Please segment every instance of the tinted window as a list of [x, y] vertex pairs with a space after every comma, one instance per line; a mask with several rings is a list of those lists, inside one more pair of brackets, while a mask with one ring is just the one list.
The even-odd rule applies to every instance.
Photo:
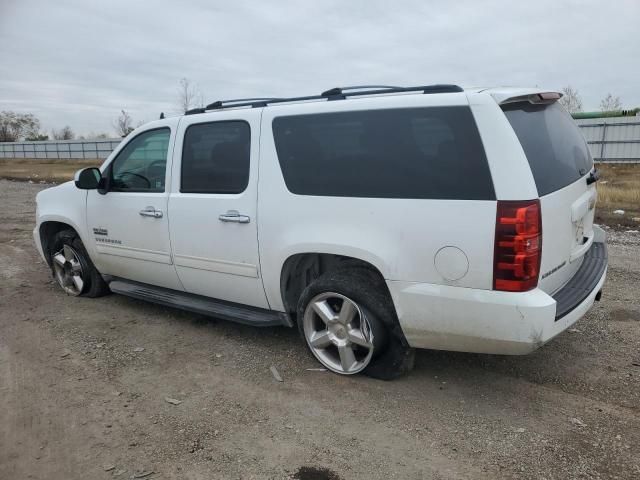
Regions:
[[181, 180], [181, 192], [190, 193], [222, 193], [230, 194], [243, 192], [248, 185], [250, 161], [250, 126], [244, 121], [229, 121], [192, 125], [188, 127], [185, 135], [182, 155]]
[[562, 109], [558, 104], [544, 105], [534, 105], [527, 102], [508, 105], [503, 109], [521, 144], [529, 162], [537, 187], [539, 195], [545, 195], [562, 188], [574, 182], [589, 172], [593, 166], [593, 162], [585, 140], [571, 116]]
[[142, 133], [132, 139], [118, 155], [111, 165], [111, 191], [163, 192], [165, 187], [166, 164], [170, 134], [169, 128], [163, 128]]
[[293, 194], [309, 195], [390, 198], [442, 199], [495, 199], [491, 178], [481, 141], [470, 110], [466, 107], [433, 107], [427, 108], [357, 111], [282, 117], [274, 119], [273, 128], [278, 157], [287, 187]]

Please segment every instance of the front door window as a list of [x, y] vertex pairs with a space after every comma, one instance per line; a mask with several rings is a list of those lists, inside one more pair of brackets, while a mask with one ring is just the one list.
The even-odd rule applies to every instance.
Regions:
[[170, 133], [168, 127], [145, 132], [132, 139], [118, 155], [112, 164], [111, 173], [111, 191], [141, 192], [164, 192], [165, 186], [166, 165]]

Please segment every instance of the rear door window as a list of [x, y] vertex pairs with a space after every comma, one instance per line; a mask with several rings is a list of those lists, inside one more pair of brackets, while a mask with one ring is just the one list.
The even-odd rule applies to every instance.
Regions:
[[211, 193], [234, 194], [243, 192], [248, 184], [250, 168], [250, 127], [245, 121], [222, 121], [210, 123], [195, 124], [188, 127], [185, 134], [182, 156], [181, 173], [181, 186], [180, 191], [184, 193]]
[[272, 123], [278, 157], [287, 188], [293, 193], [303, 195], [384, 198], [446, 199], [494, 200], [495, 194], [485, 154], [471, 111], [468, 107], [431, 107], [423, 108], [370, 110], [276, 117]]
[[588, 147], [585, 140], [571, 116], [559, 105], [555, 103], [550, 105], [538, 105], [527, 103], [507, 104], [503, 109], [524, 150], [536, 183], [539, 195], [543, 196], [558, 190], [576, 181], [591, 170], [593, 163]]

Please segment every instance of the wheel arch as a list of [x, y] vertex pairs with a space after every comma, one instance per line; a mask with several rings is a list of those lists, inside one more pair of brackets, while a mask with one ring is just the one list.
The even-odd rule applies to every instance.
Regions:
[[72, 224], [57, 220], [45, 220], [40, 223], [39, 230], [39, 235], [43, 253], [48, 265], [51, 266], [52, 259], [51, 258], [50, 244], [54, 236], [61, 231], [66, 230], [73, 230], [79, 237], [80, 235], [78, 229], [73, 226]]
[[296, 318], [298, 301], [305, 288], [313, 281], [321, 275], [330, 271], [353, 268], [367, 269], [379, 277], [386, 291], [390, 296], [382, 271], [376, 266], [370, 262], [356, 257], [332, 253], [314, 252], [304, 252], [290, 255], [283, 263], [280, 276], [280, 294], [286, 313], [290, 315], [292, 319]]

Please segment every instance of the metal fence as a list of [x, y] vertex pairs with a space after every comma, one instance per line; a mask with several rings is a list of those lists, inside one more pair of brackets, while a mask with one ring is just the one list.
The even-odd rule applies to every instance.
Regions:
[[41, 159], [104, 159], [118, 146], [122, 139], [107, 139], [103, 140], [78, 140], [56, 141], [20, 142], [0, 142], [0, 158]]
[[576, 120], [588, 144], [595, 161], [609, 163], [640, 163], [640, 117], [604, 117], [606, 118], [583, 119]]
[[[604, 118], [582, 119], [575, 120], [586, 139], [595, 161], [615, 163], [640, 163], [640, 117], [608, 117]], [[0, 158], [45, 159], [105, 159], [119, 144], [122, 139], [106, 139], [104, 140], [80, 140], [29, 142], [0, 142]]]

